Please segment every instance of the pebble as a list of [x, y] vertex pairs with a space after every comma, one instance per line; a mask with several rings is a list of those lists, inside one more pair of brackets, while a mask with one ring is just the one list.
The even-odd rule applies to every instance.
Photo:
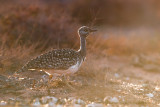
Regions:
[[121, 92], [121, 90], [117, 90], [117, 92]]
[[73, 107], [82, 107], [82, 105], [78, 104], [74, 104]]
[[52, 101], [53, 102], [55, 103], [59, 100], [55, 97], [49, 97]]
[[104, 101], [105, 104], [108, 104], [109, 103], [108, 99], [111, 97], [107, 96], [106, 96], [103, 101]]
[[33, 101], [32, 106], [36, 106], [37, 107], [41, 105], [41, 103], [40, 103], [38, 98], [37, 98]]
[[57, 100], [56, 104], [63, 105], [66, 103], [65, 100], [60, 98], [60, 99]]
[[116, 78], [119, 78], [120, 77], [118, 73], [116, 73], [114, 74]]
[[86, 107], [104, 107], [104, 105], [99, 103], [96, 103], [92, 102], [92, 103], [87, 105]]
[[79, 99], [78, 98], [77, 103], [81, 105], [85, 105], [85, 102], [83, 100]]
[[106, 107], [112, 107], [112, 105], [111, 104], [107, 104]]
[[145, 95], [148, 96], [150, 98], [154, 97], [155, 96], [151, 93]]
[[[59, 104], [57, 105], [55, 106], [57, 107], [63, 107], [63, 105]], [[53, 107], [53, 106], [52, 105], [52, 107]]]
[[109, 102], [114, 103], [118, 103], [119, 102], [118, 98], [114, 97], [112, 98], [111, 99], [110, 97]]
[[49, 100], [45, 97], [42, 97], [41, 100], [42, 104], [46, 104], [48, 101]]
[[50, 101], [49, 100], [48, 107], [55, 107], [56, 106], [54, 102]]
[[73, 99], [72, 101], [72, 105], [73, 104], [85, 105], [85, 102], [82, 100], [80, 99], [76, 100], [78, 99]]
[[45, 104], [49, 102], [57, 103], [58, 99], [56, 97], [44, 96], [46, 97], [42, 97], [41, 100], [42, 104]]
[[0, 106], [4, 106], [7, 105], [7, 102], [5, 101], [1, 101], [0, 104]]
[[160, 91], [160, 87], [157, 87], [156, 85], [155, 89], [156, 91]]
[[103, 101], [104, 101], [105, 105], [106, 104], [110, 103], [108, 102], [113, 103], [118, 103], [119, 101], [117, 97], [113, 97], [113, 98], [109, 96], [106, 96]]

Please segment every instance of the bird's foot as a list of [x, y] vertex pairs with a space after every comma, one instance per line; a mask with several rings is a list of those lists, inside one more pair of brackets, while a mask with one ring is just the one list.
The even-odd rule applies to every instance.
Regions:
[[56, 87], [61, 86], [59, 85], [63, 82], [62, 81], [61, 79], [56, 77], [54, 79], [53, 76], [54, 75], [50, 76], [48, 81], [47, 86], [51, 88], [52, 87]]
[[49, 75], [48, 86], [48, 87], [52, 88], [50, 87], [57, 87], [66, 85], [66, 86], [72, 90], [77, 90], [72, 86], [78, 86], [77, 82], [75, 81], [71, 81], [68, 76], [62, 75], [59, 77], [53, 78], [53, 75]]
[[53, 77], [53, 75], [49, 75], [49, 78], [48, 83], [50, 83]]

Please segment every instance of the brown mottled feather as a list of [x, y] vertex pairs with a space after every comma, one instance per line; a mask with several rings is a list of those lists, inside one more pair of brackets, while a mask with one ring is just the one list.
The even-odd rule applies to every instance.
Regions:
[[78, 62], [82, 60], [82, 58], [79, 52], [76, 51], [71, 49], [55, 49], [36, 57], [37, 58], [32, 59], [22, 67], [22, 69], [17, 72], [22, 72], [27, 70], [30, 69], [47, 69], [62, 70], [66, 70], [77, 63]]

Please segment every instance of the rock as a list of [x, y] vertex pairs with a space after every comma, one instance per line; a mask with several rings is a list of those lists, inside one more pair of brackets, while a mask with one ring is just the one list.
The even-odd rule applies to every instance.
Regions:
[[78, 104], [73, 104], [73, 107], [82, 107], [82, 105]]
[[32, 106], [38, 107], [41, 106], [41, 103], [40, 103], [38, 98], [37, 98], [33, 101]]
[[116, 73], [114, 74], [116, 78], [119, 78], [120, 77], [118, 73]]
[[104, 105], [100, 103], [96, 103], [92, 102], [91, 104], [86, 105], [86, 107], [104, 107]]
[[63, 105], [67, 102], [65, 102], [64, 99], [61, 99], [61, 98], [57, 100], [56, 104], [59, 105]]
[[0, 106], [4, 106], [8, 104], [7, 103], [6, 101], [0, 101]]
[[77, 100], [77, 104], [84, 105], [85, 105], [85, 102], [83, 100], [79, 99]]
[[56, 97], [50, 97], [52, 100], [52, 102], [56, 103], [58, 100]]
[[155, 89], [156, 91], [160, 91], [160, 87], [156, 86]]
[[117, 92], [121, 92], [121, 90], [117, 90]]
[[112, 105], [111, 104], [107, 104], [106, 107], [112, 107]]
[[154, 97], [155, 96], [151, 93], [145, 95], [148, 96], [150, 98]]
[[49, 102], [54, 102], [52, 103], [56, 104], [58, 100], [56, 97], [44, 96], [46, 97], [42, 97], [41, 100], [42, 104], [45, 104]]
[[47, 104], [49, 100], [47, 97], [42, 97], [41, 100], [42, 105], [43, 104]]
[[56, 107], [55, 103], [51, 101], [49, 101], [48, 106], [49, 107]]
[[111, 99], [110, 97], [109, 102], [114, 103], [118, 103], [119, 102], [118, 98], [114, 97], [112, 98]]
[[[57, 107], [63, 107], [63, 105], [59, 104], [57, 105], [55, 106]], [[53, 107], [53, 106], [52, 105], [52, 107]]]
[[108, 96], [106, 96], [103, 101], [106, 105], [107, 104], [110, 102], [108, 101], [110, 97]]
[[76, 100], [78, 99], [73, 99], [72, 101], [72, 105], [73, 104], [85, 105], [85, 102], [82, 100], [80, 99]]

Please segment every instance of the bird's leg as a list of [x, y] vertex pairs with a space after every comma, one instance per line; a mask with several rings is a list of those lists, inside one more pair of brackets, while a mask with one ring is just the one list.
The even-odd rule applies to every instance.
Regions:
[[53, 77], [54, 76], [50, 74], [49, 77], [48, 83], [50, 83]]
[[36, 87], [35, 86], [36, 80], [34, 79], [33, 81], [32, 88]]
[[49, 76], [48, 81], [48, 83], [50, 83], [53, 77], [54, 76], [46, 71], [44, 72]]

